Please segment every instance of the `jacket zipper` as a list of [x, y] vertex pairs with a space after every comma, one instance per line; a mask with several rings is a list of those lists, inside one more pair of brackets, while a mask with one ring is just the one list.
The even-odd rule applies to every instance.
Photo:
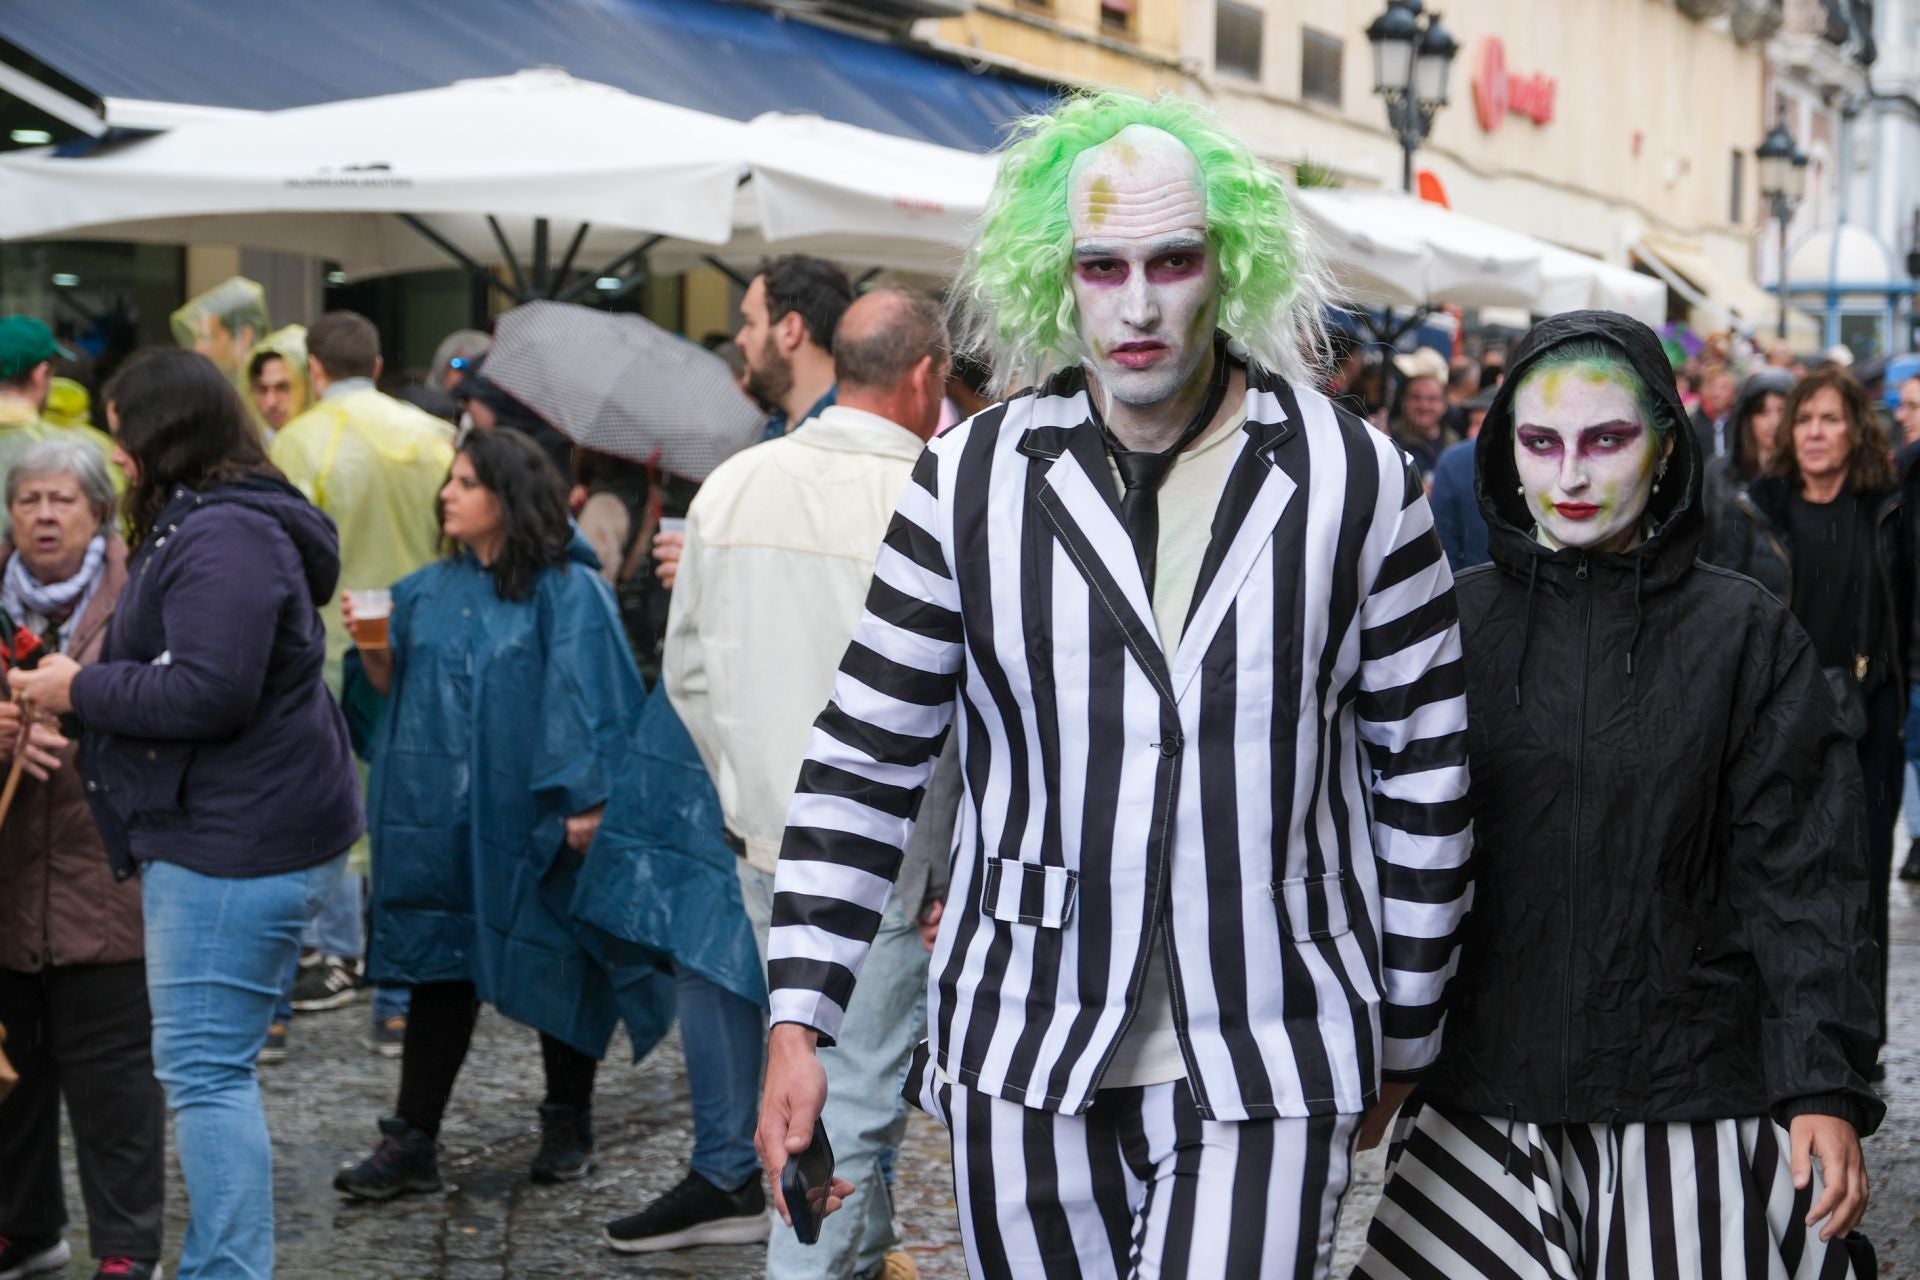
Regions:
[[1573, 1018], [1573, 983], [1576, 941], [1574, 924], [1575, 890], [1579, 872], [1584, 768], [1585, 721], [1591, 658], [1592, 591], [1587, 585], [1589, 567], [1588, 556], [1583, 552], [1579, 559], [1576, 575], [1582, 600], [1583, 642], [1576, 721], [1573, 798], [1573, 824], [1566, 892], [1566, 962], [1563, 986], [1563, 1035], [1562, 1058], [1563, 1090], [1562, 1120], [1566, 1121], [1571, 1114], [1571, 1033]]

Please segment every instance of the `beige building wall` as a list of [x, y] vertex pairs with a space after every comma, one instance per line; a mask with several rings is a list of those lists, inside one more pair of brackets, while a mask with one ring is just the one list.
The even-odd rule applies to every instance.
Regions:
[[[1670, 0], [1456, 0], [1437, 5], [1462, 48], [1452, 70], [1451, 95], [1415, 165], [1439, 176], [1453, 208], [1619, 264], [1642, 233], [1690, 241], [1730, 273], [1750, 278], [1753, 238], [1762, 216], [1750, 152], [1764, 134], [1764, 49], [1739, 45], [1722, 28], [1684, 16]], [[1280, 164], [1310, 160], [1334, 169], [1348, 187], [1398, 187], [1402, 158], [1373, 85], [1372, 54], [1364, 33], [1386, 0], [1243, 0], [1264, 13], [1260, 77], [1254, 80], [1215, 68], [1216, 0], [1135, 0], [1125, 40], [1101, 29], [1099, 0], [1059, 0], [1045, 5], [985, 3], [968, 16], [935, 25], [936, 40], [988, 59], [1081, 83], [1174, 90], [1209, 102], [1266, 156]], [[1499, 39], [1509, 75], [1543, 74], [1555, 80], [1554, 117], [1543, 123], [1508, 113], [1495, 131], [1482, 128], [1475, 109], [1473, 83], [1491, 36]], [[1302, 46], [1306, 27], [1342, 41], [1342, 93], [1337, 107], [1302, 98]], [[1738, 221], [1733, 216], [1734, 152], [1742, 152]]]

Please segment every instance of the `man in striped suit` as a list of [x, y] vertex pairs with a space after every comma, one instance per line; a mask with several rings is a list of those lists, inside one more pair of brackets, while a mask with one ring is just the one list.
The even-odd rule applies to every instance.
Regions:
[[865, 613], [813, 735], [780, 855], [768, 959], [773, 1025], [758, 1145], [772, 1173], [807, 1144], [826, 1089], [814, 1048], [836, 1035], [940, 744], [957, 725], [965, 781], [949, 897], [929, 975], [929, 1033], [907, 1091], [949, 1125], [969, 1266], [981, 1276], [1322, 1276], [1362, 1117], [1375, 1132], [1438, 1047], [1458, 925], [1469, 903], [1465, 684], [1450, 579], [1419, 480], [1392, 443], [1312, 390], [1302, 357], [1316, 327], [1321, 292], [1280, 181], [1193, 103], [1106, 94], [1070, 101], [1008, 148], [964, 285], [971, 336], [1006, 386], [1035, 385], [939, 437], [920, 459], [880, 553]]

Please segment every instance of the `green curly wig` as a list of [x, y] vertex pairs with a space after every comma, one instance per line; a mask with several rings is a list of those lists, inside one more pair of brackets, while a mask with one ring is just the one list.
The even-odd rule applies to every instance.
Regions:
[[1306, 379], [1323, 342], [1324, 279], [1291, 208], [1285, 182], [1199, 104], [1168, 96], [1153, 100], [1111, 91], [1072, 97], [1053, 112], [1024, 119], [1002, 153], [999, 172], [968, 258], [957, 296], [963, 346], [990, 365], [999, 391], [1041, 383], [1056, 370], [1084, 359], [1070, 279], [1073, 239], [1070, 220], [1069, 181], [1076, 159], [1134, 124], [1162, 130], [1182, 142], [1199, 162], [1209, 233], [1221, 286], [1219, 326], [1257, 365], [1295, 381]]

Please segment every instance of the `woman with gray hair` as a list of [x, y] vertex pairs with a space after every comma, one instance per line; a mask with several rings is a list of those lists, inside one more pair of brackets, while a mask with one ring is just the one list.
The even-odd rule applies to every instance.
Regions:
[[[62, 1266], [70, 1255], [59, 1150], [59, 1101], [65, 1096], [98, 1275], [149, 1277], [161, 1251], [165, 1112], [152, 1064], [140, 893], [136, 881], [116, 882], [90, 811], [69, 740], [54, 723], [35, 720], [26, 731], [22, 786], [0, 832], [0, 1018], [20, 1081], [0, 1110], [0, 1275], [33, 1275]], [[97, 449], [79, 441], [49, 440], [27, 447], [5, 477], [4, 494], [12, 534], [0, 548], [0, 639], [9, 665], [49, 652], [65, 653], [84, 666], [96, 662], [126, 576], [127, 550], [115, 532], [115, 490]], [[0, 768], [20, 742], [21, 704], [0, 702]]]

